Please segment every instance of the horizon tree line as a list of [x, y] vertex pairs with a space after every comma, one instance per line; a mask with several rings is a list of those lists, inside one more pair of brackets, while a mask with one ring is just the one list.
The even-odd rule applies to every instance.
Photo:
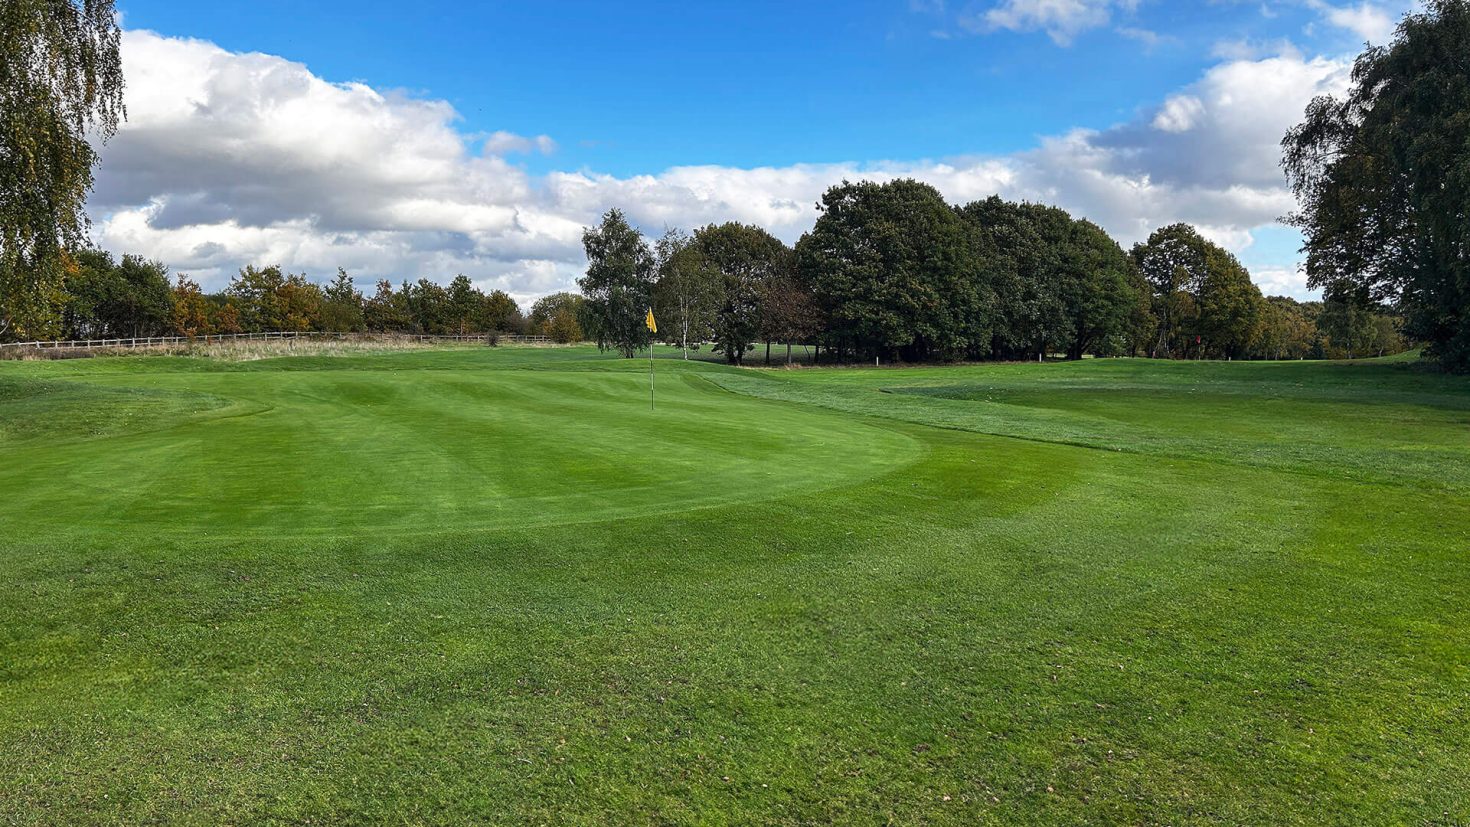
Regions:
[[903, 360], [909, 361], [1005, 360], [1133, 355], [1160, 358], [1288, 358], [1377, 355], [1406, 349], [1397, 318], [1386, 308], [1341, 302], [1300, 302], [1285, 296], [1264, 297], [1238, 259], [1184, 223], [1161, 228], [1126, 253], [1102, 228], [1055, 207], [990, 198], [954, 208], [929, 184], [903, 178], [886, 183], [843, 182], [824, 193], [816, 225], [791, 248], [759, 227], [733, 222], [697, 228], [692, 234], [671, 227], [651, 245], [617, 208], [583, 234], [589, 269], [579, 284], [584, 295], [583, 326], [599, 347], [631, 357], [656, 339], [641, 323], [649, 306], [660, 319], [658, 340], [689, 353], [707, 345], [731, 364], [742, 364], [756, 345], [786, 344], [812, 345], [829, 361]]
[[171, 277], [162, 263], [90, 249], [79, 251], [60, 314], [60, 333], [73, 339], [298, 331], [453, 334], [530, 333], [564, 343], [588, 340], [631, 357], [656, 339], [642, 324], [649, 307], [661, 321], [657, 340], [691, 353], [706, 348], [738, 366], [762, 343], [768, 365], [773, 344], [785, 346], [784, 361], [792, 362], [794, 345], [815, 347], [817, 360], [1006, 360], [1131, 355], [1165, 358], [1293, 358], [1378, 355], [1407, 347], [1392, 313], [1347, 301], [1301, 302], [1282, 296], [1263, 298], [1238, 260], [1184, 223], [1162, 228], [1127, 253], [1098, 226], [1053, 207], [990, 198], [953, 209], [931, 185], [902, 179], [884, 184], [843, 182], [827, 191], [816, 226], [792, 248], [760, 227], [729, 221], [688, 232], [672, 227], [651, 243], [615, 208], [584, 235], [589, 265], [579, 293], [561, 292], [541, 297], [526, 314], [505, 291], [482, 292], [462, 273], [443, 286], [431, 280], [377, 281], [368, 296], [344, 269], [323, 284], [275, 266], [244, 266], [224, 290], [207, 294], [188, 276]]
[[558, 342], [581, 342], [580, 297], [565, 293], [552, 294], [535, 302], [528, 316], [504, 290], [481, 291], [463, 274], [455, 276], [447, 286], [425, 279], [402, 282], [396, 290], [388, 280], [377, 280], [373, 295], [365, 295], [343, 268], [326, 284], [315, 283], [302, 274], [286, 273], [279, 265], [243, 267], [224, 290], [206, 294], [197, 282], [182, 273], [171, 282], [166, 265], [129, 254], [117, 261], [106, 251], [88, 249], [76, 254], [76, 268], [60, 311], [59, 329], [62, 336], [80, 339], [123, 338], [175, 335], [190, 337], [265, 331], [474, 335], [496, 333], [545, 335]]

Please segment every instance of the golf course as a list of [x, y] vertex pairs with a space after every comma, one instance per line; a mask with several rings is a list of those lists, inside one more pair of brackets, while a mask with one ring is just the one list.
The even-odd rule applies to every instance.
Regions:
[[1119, 359], [922, 367], [739, 369], [657, 352], [657, 405], [650, 410], [649, 363], [579, 347], [453, 347], [339, 356], [300, 355], [248, 361], [156, 356], [0, 362], [0, 823], [521, 823], [1466, 824], [1470, 804], [1470, 383], [1403, 358], [1346, 362], [1201, 362]]

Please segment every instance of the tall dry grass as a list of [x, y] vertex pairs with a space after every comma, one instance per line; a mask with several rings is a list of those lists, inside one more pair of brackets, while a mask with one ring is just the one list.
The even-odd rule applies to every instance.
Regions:
[[463, 343], [420, 341], [413, 337], [385, 334], [339, 339], [302, 338], [298, 339], [234, 340], [207, 343], [203, 341], [120, 348], [66, 349], [0, 348], [0, 359], [47, 360], [109, 356], [145, 356], [168, 355], [229, 361], [249, 361], [287, 356], [346, 356], [408, 350], [484, 347], [483, 343], [467, 342]]

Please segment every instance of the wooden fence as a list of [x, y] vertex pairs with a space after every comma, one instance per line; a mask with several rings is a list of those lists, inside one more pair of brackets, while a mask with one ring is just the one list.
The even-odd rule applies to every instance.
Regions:
[[371, 341], [384, 338], [403, 339], [424, 342], [482, 342], [487, 344], [506, 343], [522, 343], [545, 344], [554, 341], [549, 337], [502, 333], [451, 335], [417, 334], [381, 334], [303, 331], [274, 331], [255, 333], [214, 334], [189, 337], [181, 336], [70, 340], [47, 340], [7, 343], [0, 343], [0, 350], [12, 349], [57, 350], [83, 350], [172, 346], [190, 344], [212, 344], [229, 342], [294, 339]]

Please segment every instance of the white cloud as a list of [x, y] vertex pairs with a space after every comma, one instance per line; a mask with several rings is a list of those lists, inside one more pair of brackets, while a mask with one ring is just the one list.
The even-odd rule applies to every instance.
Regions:
[[1377, 45], [1386, 44], [1391, 37], [1397, 22], [1395, 17], [1386, 7], [1368, 2], [1361, 2], [1356, 5], [1337, 6], [1321, 0], [1306, 0], [1306, 5], [1319, 13], [1328, 24], [1352, 32], [1361, 40]]
[[1182, 133], [1193, 129], [1197, 121], [1204, 113], [1204, 105], [1199, 99], [1191, 95], [1175, 95], [1166, 100], [1163, 106], [1156, 115], [1152, 123], [1153, 128], [1172, 133]]
[[982, 13], [961, 17], [961, 25], [973, 31], [993, 31], [999, 29], [1018, 31], [1044, 31], [1059, 45], [1068, 46], [1081, 32], [1106, 25], [1110, 21], [1114, 8], [1131, 11], [1137, 7], [1137, 0], [1003, 0]]
[[656, 174], [621, 177], [583, 170], [534, 175], [500, 157], [502, 152], [538, 150], [537, 140], [497, 132], [478, 153], [449, 105], [323, 80], [299, 64], [268, 55], [231, 53], [209, 43], [129, 31], [124, 44], [130, 119], [104, 150], [92, 207], [97, 241], [111, 250], [153, 256], [217, 289], [244, 263], [275, 263], [322, 278], [342, 265], [362, 279], [446, 278], [463, 271], [483, 287], [503, 288], [521, 301], [571, 286], [582, 270], [581, 231], [608, 208], [618, 206], [649, 231], [729, 220], [757, 223], [790, 242], [811, 227], [822, 190], [842, 180], [912, 177], [933, 183], [955, 204], [998, 194], [1057, 204], [1106, 227], [1126, 246], [1166, 222], [1189, 221], [1236, 251], [1293, 206], [1277, 167], [1279, 139], [1314, 94], [1342, 91], [1347, 67], [1341, 62], [1288, 56], [1223, 63], [1143, 118], [1102, 131], [1081, 130], [1044, 139], [1031, 151], [1002, 156], [902, 162], [812, 164], [746, 169], [715, 166], [675, 167]]
[[1300, 267], [1264, 267], [1251, 270], [1252, 277], [1263, 293], [1269, 296], [1282, 295], [1300, 298], [1308, 296], [1310, 292], [1306, 285], [1307, 277]]
[[549, 155], [556, 151], [556, 142], [546, 134], [528, 137], [504, 131], [496, 131], [486, 138], [483, 151], [488, 155], [524, 154], [534, 152], [544, 155]]
[[1116, 33], [1126, 38], [1137, 41], [1143, 45], [1146, 51], [1151, 51], [1166, 42], [1172, 41], [1174, 39], [1151, 30], [1138, 27], [1119, 26], [1115, 29]]

